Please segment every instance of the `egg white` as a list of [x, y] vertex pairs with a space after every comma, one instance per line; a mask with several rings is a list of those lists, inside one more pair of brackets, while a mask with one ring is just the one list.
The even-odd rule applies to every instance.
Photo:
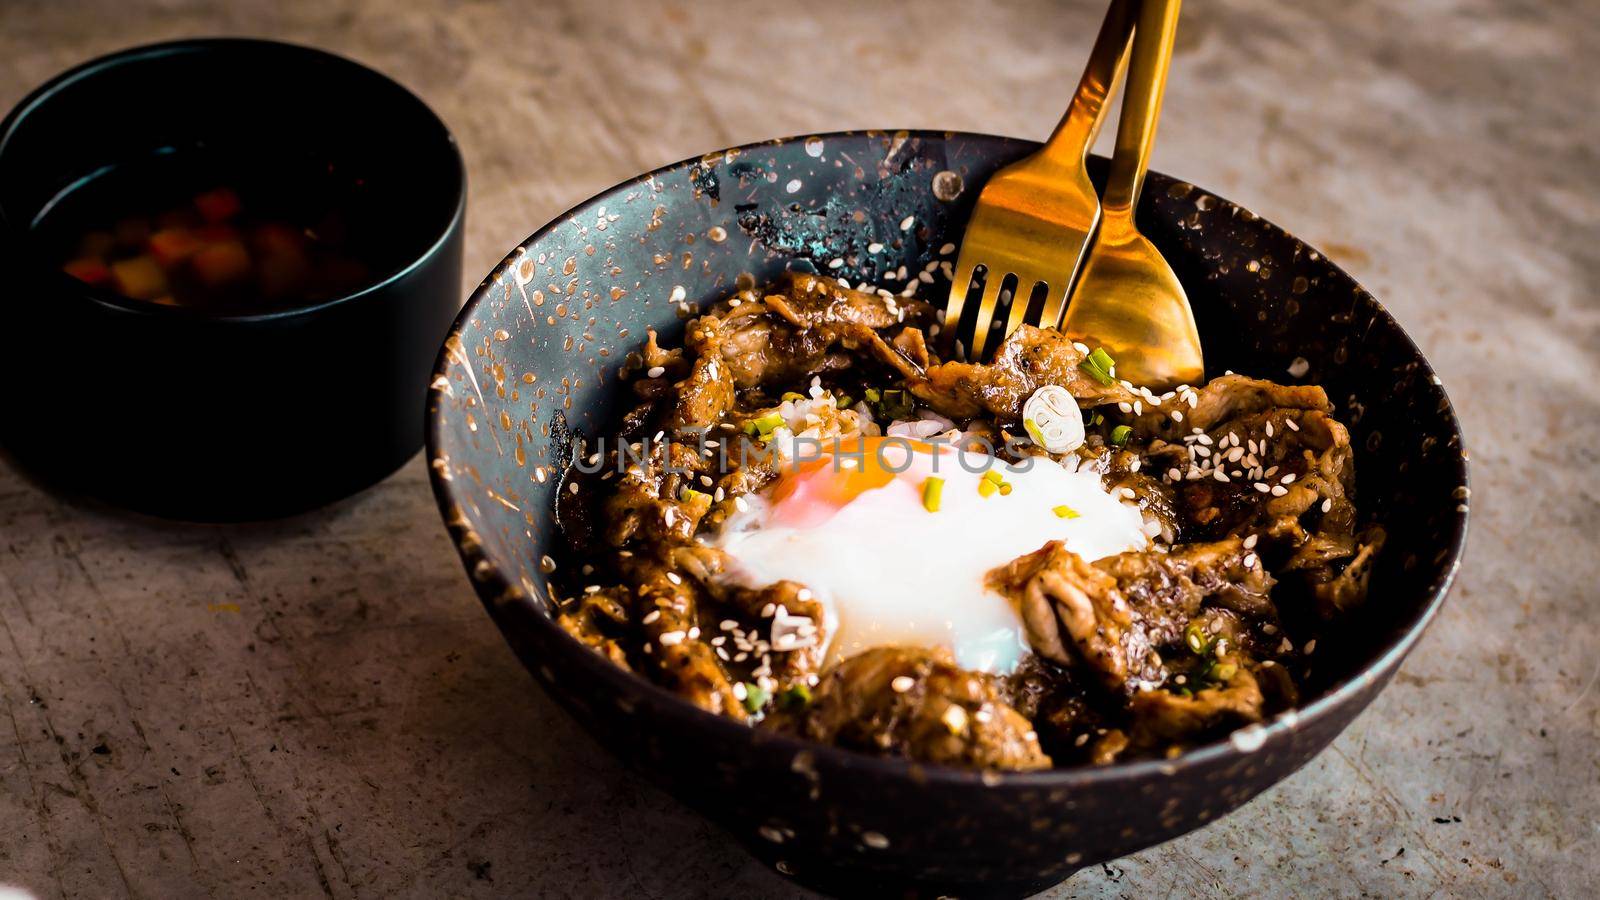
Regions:
[[[771, 504], [757, 504], [713, 540], [737, 563], [729, 577], [754, 587], [788, 579], [808, 586], [827, 611], [827, 657], [829, 664], [879, 645], [947, 647], [962, 667], [1001, 674], [1013, 672], [1029, 650], [1021, 619], [1011, 602], [984, 586], [986, 573], [1055, 539], [1089, 561], [1147, 546], [1142, 513], [1109, 493], [1095, 472], [1073, 471], [1043, 457], [1015, 467], [983, 454], [963, 454], [963, 467], [954, 453], [905, 452], [902, 444], [890, 465], [907, 467], [882, 487], [861, 492], [819, 524], [804, 528], [784, 523], [786, 498]], [[1010, 494], [981, 495], [982, 468], [998, 470], [1011, 486]], [[930, 475], [944, 479], [938, 511], [925, 509], [923, 491]], [[1056, 509], [1069, 506], [1077, 517], [1062, 517]]]

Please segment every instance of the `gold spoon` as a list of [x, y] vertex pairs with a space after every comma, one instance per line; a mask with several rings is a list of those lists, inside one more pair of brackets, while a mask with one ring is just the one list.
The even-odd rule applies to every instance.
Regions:
[[1086, 260], [1078, 275], [1061, 329], [1074, 339], [1105, 348], [1116, 361], [1116, 375], [1121, 380], [1156, 389], [1203, 381], [1204, 369], [1199, 335], [1188, 299], [1173, 270], [1152, 243], [1137, 230], [1134, 215], [1154, 139], [1173, 48], [1181, 0], [1144, 0], [1139, 11], [1113, 158], [1101, 201], [1102, 217]]

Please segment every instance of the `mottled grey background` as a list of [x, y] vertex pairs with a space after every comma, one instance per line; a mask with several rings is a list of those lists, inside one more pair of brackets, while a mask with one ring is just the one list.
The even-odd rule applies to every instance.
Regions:
[[[1600, 470], [1600, 159], [1600, 7], [1588, 1], [1438, 0], [1345, 3], [1195, 0], [1186, 7], [1155, 166], [1241, 202], [1329, 253], [1383, 300], [1433, 359], [1464, 419], [1474, 464], [1472, 547], [1451, 601], [1389, 690], [1326, 754], [1237, 814], [1188, 837], [1073, 878], [1057, 896], [1591, 896], [1600, 873], [1600, 639], [1596, 639]], [[334, 508], [281, 523], [221, 529], [157, 523], [57, 500], [0, 466], [0, 879], [48, 896], [780, 896], [795, 893], [709, 826], [622, 770], [532, 686], [478, 606], [439, 524], [418, 459], [385, 483]], [[383, 69], [423, 95], [459, 135], [471, 174], [467, 272], [473, 282], [527, 234], [572, 203], [637, 172], [704, 151], [778, 135], [867, 127], [942, 127], [1042, 138], [1064, 106], [1103, 5], [1097, 2], [929, 2], [881, 7], [843, 3], [378, 2], [314, 0], [207, 7], [185, 2], [6, 0], [0, 3], [0, 107], [74, 61], [136, 42], [207, 33], [266, 35], [322, 45]]]

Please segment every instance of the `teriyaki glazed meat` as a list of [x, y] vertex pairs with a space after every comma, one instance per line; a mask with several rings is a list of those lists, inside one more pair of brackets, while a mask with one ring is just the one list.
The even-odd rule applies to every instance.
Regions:
[[1362, 603], [1382, 532], [1357, 529], [1350, 439], [1320, 386], [1286, 386], [1233, 373], [1159, 394], [1117, 378], [1114, 359], [1052, 329], [1020, 327], [987, 364], [939, 359], [935, 310], [926, 303], [816, 275], [792, 273], [775, 286], [742, 290], [689, 321], [682, 347], [663, 347], [654, 332], [621, 370], [635, 401], [609, 431], [581, 443], [566, 474], [557, 510], [570, 553], [556, 563], [562, 627], [599, 653], [712, 713], [863, 752], [958, 766], [1016, 770], [1171, 755], [1294, 705], [1322, 628]]

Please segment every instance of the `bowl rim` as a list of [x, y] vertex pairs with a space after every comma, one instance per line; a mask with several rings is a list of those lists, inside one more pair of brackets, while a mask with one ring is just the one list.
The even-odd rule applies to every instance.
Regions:
[[[417, 271], [436, 255], [463, 225], [467, 199], [467, 169], [458, 141], [438, 113], [410, 88], [380, 71], [341, 54], [311, 46], [267, 38], [228, 36], [210, 36], [178, 39], [130, 46], [91, 58], [53, 76], [21, 98], [0, 121], [0, 161], [17, 129], [29, 115], [50, 101], [59, 91], [122, 65], [184, 54], [198, 54], [242, 48], [334, 63], [375, 78], [380, 84], [415, 103], [432, 126], [436, 126], [448, 151], [457, 188], [455, 205], [427, 246], [407, 262], [361, 289], [313, 303], [251, 313], [217, 314], [189, 307], [167, 306], [123, 296], [113, 291], [90, 286], [55, 268], [44, 274], [60, 289], [117, 312], [227, 325], [277, 321], [312, 315], [383, 291]], [[0, 240], [22, 241], [29, 228], [11, 218], [0, 203]]]
[[[1283, 711], [1267, 721], [1246, 726], [1169, 759], [1150, 759], [1025, 771], [971, 769], [870, 754], [756, 728], [700, 708], [638, 674], [612, 664], [557, 625], [553, 618], [536, 608], [531, 616], [566, 653], [577, 653], [587, 677], [599, 677], [620, 692], [640, 690], [664, 713], [684, 718], [721, 739], [809, 754], [814, 763], [886, 777], [913, 778], [920, 783], [948, 788], [1062, 789], [1176, 775], [1184, 770], [1251, 755], [1285, 739], [1308, 722], [1327, 717], [1378, 681], [1391, 675], [1437, 615], [1459, 571], [1468, 533], [1469, 506], [1464, 502], [1457, 507], [1453, 537], [1447, 544], [1449, 563], [1427, 590], [1427, 602], [1391, 643], [1339, 685], [1309, 703]], [[1038, 147], [1040, 142], [985, 133], [932, 129], [859, 129], [779, 137], [689, 157], [624, 180], [577, 202], [514, 247], [475, 288], [452, 325], [436, 359], [426, 409], [425, 448], [429, 478], [441, 516], [477, 594], [505, 636], [505, 623], [497, 602], [534, 603], [457, 523], [460, 506], [452, 495], [453, 485], [433, 462], [439, 458], [444, 417], [434, 397], [452, 362], [451, 349], [504, 269], [517, 263], [526, 249], [570, 221], [579, 211], [610, 195], [711, 158], [806, 141], [885, 136], [949, 140], [964, 138], [1017, 144], [1022, 149]], [[1462, 426], [1439, 378], [1410, 335], [1357, 280], [1322, 253], [1322, 262], [1344, 277], [1394, 323], [1396, 333], [1420, 363], [1418, 374], [1431, 379], [1444, 398], [1441, 411], [1464, 449], [1453, 457], [1460, 484], [1471, 488]], [[1252, 730], [1252, 748], [1244, 749], [1235, 742], [1234, 735]], [[1247, 213], [1245, 208], [1203, 187], [1219, 203]], [[1271, 221], [1255, 216], [1260, 223], [1294, 237]], [[1175, 181], [1179, 180], [1153, 170], [1149, 174]]]

